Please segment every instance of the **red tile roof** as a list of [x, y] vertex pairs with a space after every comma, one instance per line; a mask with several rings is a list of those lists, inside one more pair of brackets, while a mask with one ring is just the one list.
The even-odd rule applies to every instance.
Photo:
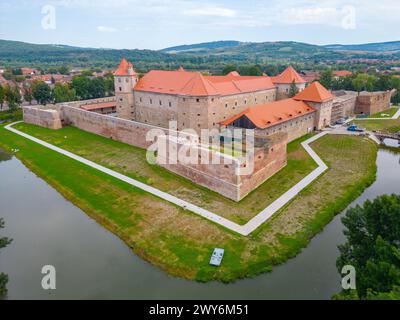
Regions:
[[132, 68], [133, 70], [133, 65], [124, 58], [122, 58], [120, 64], [118, 68], [114, 73], [114, 75], [119, 76], [125, 76], [130, 75], [129, 73], [129, 69]]
[[293, 119], [315, 112], [315, 109], [310, 106], [302, 101], [297, 101], [293, 99], [286, 99], [265, 104], [251, 107], [231, 118], [220, 123], [220, 124], [225, 125], [229, 125], [235, 121], [243, 116], [247, 117], [256, 127], [260, 129], [264, 129], [281, 123], [289, 120]]
[[295, 69], [291, 66], [290, 66], [284, 70], [280, 75], [274, 77], [270, 77], [272, 78], [273, 83], [282, 84], [290, 84], [294, 81], [296, 83], [306, 83], [306, 82]]
[[323, 102], [328, 101], [333, 99], [334, 97], [331, 92], [330, 92], [323, 86], [318, 82], [313, 82], [313, 83], [295, 96], [294, 99], [298, 100], [314, 102]]
[[342, 70], [338, 71], [334, 71], [332, 72], [333, 76], [342, 77], [348, 76], [353, 74], [352, 73], [352, 72], [345, 70]]
[[225, 76], [204, 76], [198, 72], [174, 71], [170, 71], [152, 70], [143, 77], [137, 84], [134, 89], [140, 91], [144, 91], [171, 94], [175, 94], [191, 96], [201, 96], [228, 95], [249, 92], [271, 89], [275, 87], [270, 78], [268, 77], [243, 76], [232, 74]]
[[109, 108], [116, 107], [116, 103], [115, 101], [113, 102], [107, 102], [94, 104], [82, 105], [81, 104], [80, 108], [87, 111], [96, 110], [104, 108]]

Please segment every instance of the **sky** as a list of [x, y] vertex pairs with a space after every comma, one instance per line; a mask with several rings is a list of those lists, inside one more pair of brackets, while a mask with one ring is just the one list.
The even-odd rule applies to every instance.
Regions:
[[400, 0], [219, 0], [209, 1], [193, 0], [0, 0], [0, 39], [14, 40], [35, 43], [52, 43], [88, 47], [126, 49], [160, 49], [176, 45], [223, 40], [235, 40], [247, 42], [282, 41], [295, 41], [316, 44], [351, 44], [400, 40]]

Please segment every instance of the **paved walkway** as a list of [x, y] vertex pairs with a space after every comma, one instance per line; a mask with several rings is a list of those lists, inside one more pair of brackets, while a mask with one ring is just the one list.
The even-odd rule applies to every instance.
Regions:
[[240, 225], [209, 211], [150, 186], [112, 170], [58, 147], [20, 131], [12, 127], [20, 121], [5, 126], [6, 129], [25, 138], [35, 142], [47, 148], [57, 152], [91, 167], [154, 195], [158, 197], [201, 216], [230, 230], [245, 236], [247, 236], [255, 230], [262, 224], [272, 217], [273, 214], [277, 212], [324, 172], [329, 168], [326, 165], [322, 160], [312, 149], [309, 144], [331, 132], [327, 131], [319, 133], [301, 144], [318, 165], [318, 167], [294, 186], [249, 221], [244, 225]]

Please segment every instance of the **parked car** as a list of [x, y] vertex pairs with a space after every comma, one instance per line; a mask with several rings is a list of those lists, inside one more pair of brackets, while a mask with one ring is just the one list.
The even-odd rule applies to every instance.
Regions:
[[366, 130], [361, 128], [360, 128], [356, 125], [352, 124], [354, 125], [350, 125], [347, 129], [348, 131], [355, 132], [363, 132]]
[[337, 119], [336, 124], [342, 125], [345, 124], [346, 120], [343, 118], [342, 118], [338, 120]]

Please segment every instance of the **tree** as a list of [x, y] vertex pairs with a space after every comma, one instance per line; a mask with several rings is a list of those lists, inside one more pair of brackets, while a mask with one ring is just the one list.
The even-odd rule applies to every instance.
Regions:
[[262, 75], [262, 71], [259, 65], [244, 65], [239, 68], [239, 72], [241, 75], [252, 76], [260, 76]]
[[13, 88], [9, 85], [7, 85], [4, 90], [5, 98], [6, 102], [7, 101], [9, 109], [11, 109], [12, 110], [17, 108], [17, 107], [21, 102], [21, 96], [18, 87]]
[[114, 77], [112, 73], [109, 73], [104, 76], [104, 83], [106, 96], [113, 96], [115, 93]]
[[364, 90], [369, 91], [373, 91], [374, 89], [375, 84], [376, 80], [376, 77], [364, 73], [360, 73], [353, 79], [352, 83], [356, 91], [359, 93]]
[[[0, 273], [0, 299], [4, 298], [6, 296], [7, 292], [7, 290], [6, 285], [8, 281], [8, 277], [6, 274], [2, 273]], [[5, 247], [11, 243], [11, 239], [10, 239], [6, 237], [0, 237], [0, 249]], [[0, 218], [0, 229], [4, 228], [4, 219]]]
[[0, 84], [0, 110], [4, 109], [3, 108], [3, 106], [5, 99], [5, 94], [4, 89]]
[[66, 66], [61, 66], [59, 69], [59, 73], [63, 75], [65, 75], [69, 73], [69, 68]]
[[332, 84], [333, 80], [332, 70], [328, 69], [329, 70], [326, 70], [321, 74], [319, 82], [325, 87], [325, 88], [330, 89], [332, 88]]
[[225, 66], [222, 71], [222, 74], [225, 75], [229, 74], [230, 72], [237, 71], [237, 65], [233, 64], [229, 64], [225, 65]]
[[32, 94], [36, 101], [40, 104], [46, 105], [48, 103], [52, 101], [52, 96], [50, 87], [45, 82], [41, 81], [35, 81], [32, 85]]
[[290, 85], [289, 93], [289, 97], [291, 98], [294, 97], [299, 91], [299, 90], [294, 80], [293, 81]]
[[82, 100], [88, 99], [90, 98], [89, 91], [89, 86], [90, 82], [89, 78], [79, 75], [81, 76], [74, 76], [72, 80], [71, 87], [76, 90], [75, 91], [78, 98]]
[[348, 210], [346, 214], [342, 219], [345, 229], [344, 233], [348, 241], [339, 247], [340, 255], [337, 261], [337, 267], [340, 273], [344, 265], [351, 265], [355, 267], [357, 274], [357, 294], [360, 299], [365, 299], [380, 295], [398, 291], [396, 287], [400, 286], [400, 195], [384, 195], [372, 201], [366, 201], [363, 206], [357, 206]]
[[90, 99], [104, 97], [105, 95], [105, 86], [104, 79], [102, 78], [95, 78], [91, 80], [90, 80], [88, 89], [89, 95]]
[[53, 91], [53, 95], [55, 103], [67, 102], [76, 100], [76, 94], [75, 90], [70, 88], [68, 84], [65, 84], [57, 83], [54, 88]]

